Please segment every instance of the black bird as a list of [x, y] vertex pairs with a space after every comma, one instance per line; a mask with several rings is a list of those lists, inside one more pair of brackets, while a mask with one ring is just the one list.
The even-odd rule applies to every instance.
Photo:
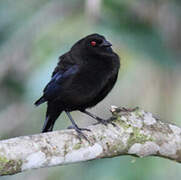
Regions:
[[81, 130], [87, 130], [89, 129], [79, 128], [72, 118], [70, 114], [71, 111], [78, 110], [89, 115], [94, 118], [99, 122], [105, 124], [108, 122], [100, 118], [85, 110], [94, 106], [102, 100], [103, 100], [113, 87], [117, 79], [118, 73], [120, 67], [120, 63], [118, 55], [111, 48], [112, 44], [106, 40], [104, 36], [97, 34], [92, 34], [87, 36], [75, 43], [71, 49], [66, 53], [59, 57], [59, 61], [56, 67], [53, 72], [52, 77], [50, 81], [46, 86], [43, 91], [43, 95], [40, 99], [35, 102], [36, 107], [37, 106], [47, 101], [47, 109], [45, 122], [43, 127], [42, 132], [52, 131], [54, 124], [56, 120], [63, 111], [65, 111], [72, 123], [73, 128], [77, 131], [78, 134], [84, 136]]

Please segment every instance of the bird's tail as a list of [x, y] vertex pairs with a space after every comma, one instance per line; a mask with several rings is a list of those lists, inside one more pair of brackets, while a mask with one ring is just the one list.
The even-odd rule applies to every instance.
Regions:
[[42, 96], [41, 98], [37, 100], [34, 104], [36, 106], [38, 106], [43, 103], [46, 102], [45, 98]]
[[46, 116], [46, 118], [43, 126], [42, 133], [47, 132], [49, 132], [53, 130], [54, 124], [57, 118], [58, 118], [62, 111], [57, 109], [55, 109], [57, 108], [53, 106], [49, 104], [48, 104]]

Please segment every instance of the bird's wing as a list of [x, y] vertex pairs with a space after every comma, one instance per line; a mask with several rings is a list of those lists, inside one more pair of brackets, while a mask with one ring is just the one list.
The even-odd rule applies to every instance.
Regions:
[[52, 74], [52, 78], [57, 72], [61, 71], [64, 72], [66, 71], [74, 65], [78, 63], [74, 62], [74, 58], [73, 60], [70, 56], [70, 53], [68, 52], [59, 57], [59, 61]]
[[52, 78], [45, 88], [43, 92], [44, 92], [44, 93], [43, 97], [47, 100], [53, 100], [57, 97], [58, 97], [61, 92], [62, 86], [63, 83], [68, 80], [72, 78], [74, 74], [76, 74], [78, 70], [78, 65], [74, 65], [70, 67], [68, 67], [70, 68], [65, 71], [64, 72], [60, 70], [54, 74]]
[[37, 106], [45, 102], [50, 100], [54, 100], [58, 96], [61, 91], [62, 86], [63, 82], [67, 81], [67, 80], [72, 78], [73, 77], [72, 75], [78, 70], [76, 62], [74, 62], [74, 59], [72, 59], [69, 52], [66, 53], [59, 57], [59, 61], [52, 74], [52, 77], [50, 81], [46, 86], [43, 91], [43, 96], [37, 100], [34, 104]]

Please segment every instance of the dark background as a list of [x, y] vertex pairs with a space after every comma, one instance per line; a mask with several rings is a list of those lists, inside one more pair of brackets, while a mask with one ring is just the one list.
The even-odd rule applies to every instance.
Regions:
[[[64, 0], [1, 0], [0, 3], [0, 139], [13, 138], [11, 137], [40, 133], [44, 119], [46, 104], [36, 109], [32, 103], [40, 96], [43, 88], [49, 80], [54, 67], [58, 60], [58, 56], [69, 50], [73, 43], [86, 35], [96, 32], [105, 35], [108, 40], [112, 42], [114, 50], [118, 53], [121, 58], [122, 65], [117, 83], [112, 91], [107, 98], [94, 108], [91, 111], [105, 118], [110, 116], [109, 110], [111, 105], [130, 107], [138, 106], [153, 113], [164, 121], [175, 123], [181, 126], [181, 0], [136, 0], [132, 1], [126, 0]], [[59, 167], [47, 168], [25, 172], [14, 176], [2, 177], [3, 180], [32, 180], [70, 180], [90, 180], [94, 179], [105, 180], [153, 180], [157, 179], [162, 180], [181, 180], [181, 166], [175, 162], [169, 160], [152, 157], [139, 159], [129, 156], [123, 156], [110, 159], [98, 160]], [[93, 120], [82, 114], [74, 111], [72, 114], [80, 126], [85, 126], [93, 123]], [[64, 129], [71, 123], [63, 113], [56, 124], [55, 129]]]

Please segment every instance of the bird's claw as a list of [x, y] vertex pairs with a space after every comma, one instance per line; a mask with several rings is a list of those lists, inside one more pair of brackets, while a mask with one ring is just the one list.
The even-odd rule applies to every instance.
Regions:
[[111, 121], [115, 120], [115, 118], [110, 118], [106, 120], [100, 118], [96, 120], [99, 122], [93, 124], [93, 125], [102, 124], [106, 126], [109, 124], [112, 124], [115, 128], [116, 126], [116, 124]]
[[76, 129], [74, 130], [79, 129], [81, 131], [87, 131], [91, 132], [91, 130], [86, 128], [81, 128], [72, 126], [68, 126], [67, 129]]
[[76, 131], [78, 135], [79, 140], [81, 141], [81, 138], [83, 138], [90, 143], [90, 142], [86, 135], [80, 130], [81, 131], [77, 130]]
[[79, 140], [81, 141], [81, 138], [83, 138], [90, 143], [89, 139], [88, 139], [84, 133], [81, 131], [87, 131], [91, 132], [91, 130], [86, 128], [81, 128], [74, 126], [72, 126], [72, 130], [73, 129], [77, 132]]
[[87, 131], [91, 132], [91, 130], [87, 128], [79, 128], [80, 131]]
[[99, 119], [98, 123], [100, 123], [106, 126], [108, 125], [108, 121], [103, 119]]

